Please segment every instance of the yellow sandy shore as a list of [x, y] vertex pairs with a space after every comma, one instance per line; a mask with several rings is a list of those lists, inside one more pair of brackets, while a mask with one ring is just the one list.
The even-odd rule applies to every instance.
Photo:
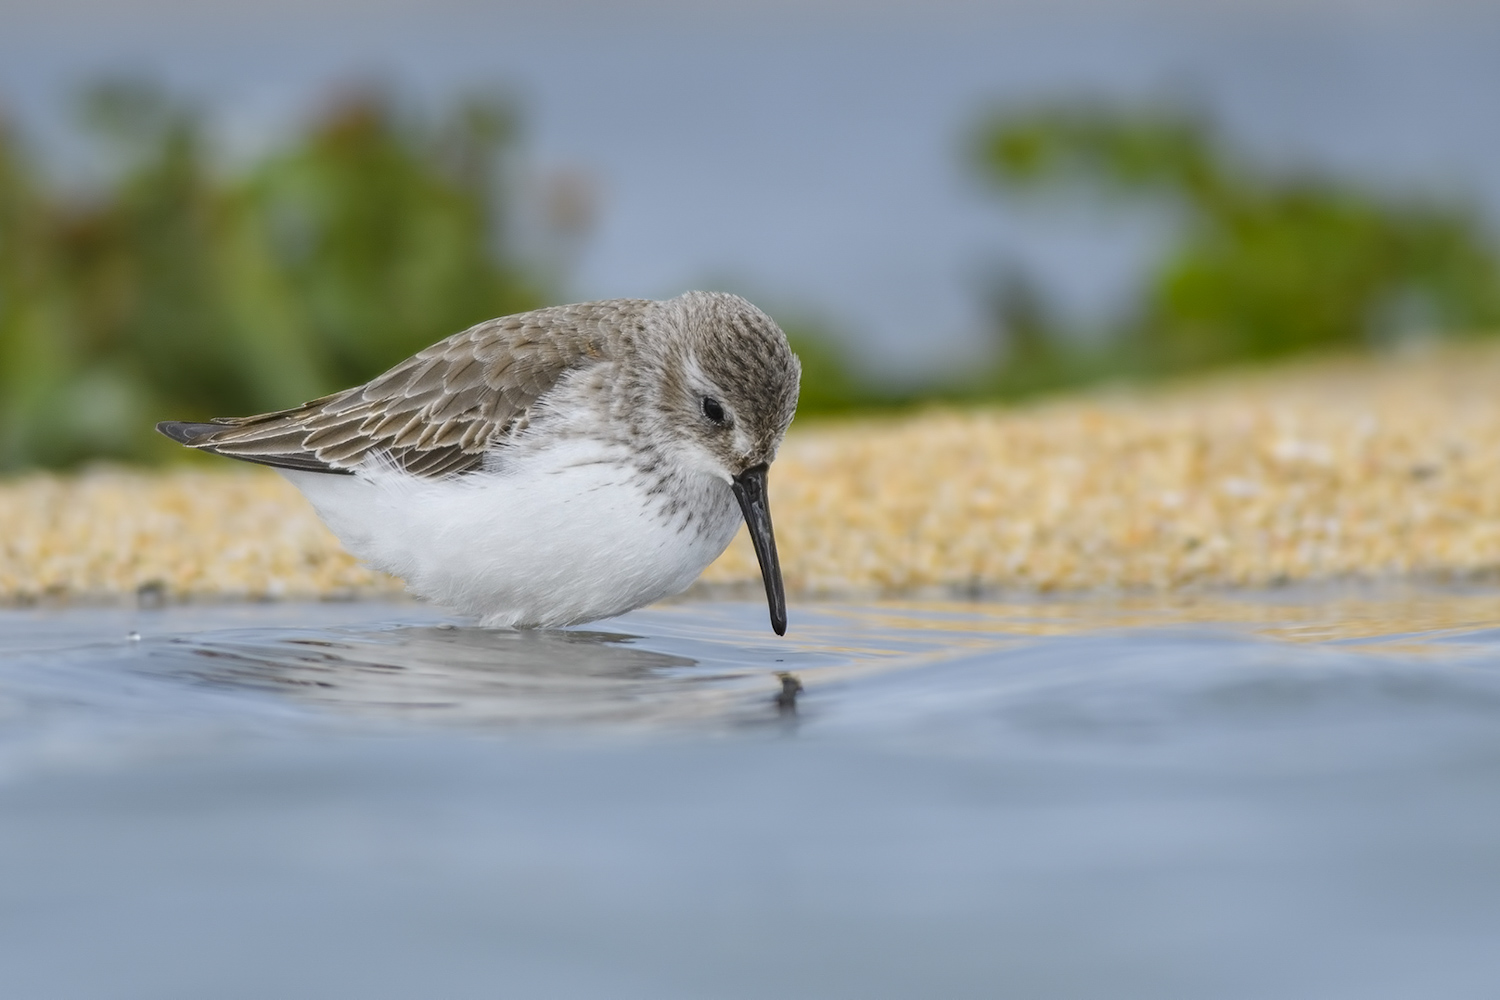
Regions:
[[[1157, 590], [1410, 575], [1465, 576], [1500, 572], [1500, 349], [1469, 345], [1412, 357], [1330, 361], [1218, 378], [1141, 394], [1095, 394], [1021, 408], [948, 411], [795, 427], [772, 473], [772, 504], [789, 590], [803, 593], [840, 594], [928, 590]], [[399, 592], [399, 582], [365, 569], [340, 549], [293, 489], [272, 473], [224, 462], [224, 470], [145, 472], [104, 469], [73, 476], [31, 475], [0, 482], [0, 601], [123, 596], [144, 588], [173, 598], [343, 596]], [[759, 575], [744, 534], [703, 577], [710, 584], [754, 583]]]

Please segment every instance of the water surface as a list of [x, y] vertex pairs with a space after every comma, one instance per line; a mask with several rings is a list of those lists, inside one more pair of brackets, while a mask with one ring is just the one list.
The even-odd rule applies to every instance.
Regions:
[[[758, 604], [701, 601], [658, 607], [578, 630], [530, 634], [468, 628], [423, 605], [389, 603], [0, 611], [0, 955], [7, 995], [30, 997], [995, 997], [1489, 997], [1500, 973], [1500, 592], [1434, 589], [1068, 602], [798, 604], [786, 639], [774, 637]], [[805, 686], [794, 708], [775, 699], [787, 670]]]

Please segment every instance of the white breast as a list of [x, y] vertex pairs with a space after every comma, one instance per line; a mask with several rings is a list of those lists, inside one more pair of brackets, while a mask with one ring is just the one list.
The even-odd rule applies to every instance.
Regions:
[[576, 439], [507, 463], [504, 471], [475, 473], [448, 480], [426, 480], [386, 468], [350, 476], [284, 471], [349, 551], [376, 568], [405, 579], [412, 593], [501, 627], [558, 627], [617, 615], [685, 589], [727, 546], [740, 524], [730, 485], [700, 474], [673, 481], [671, 495], [648, 492], [660, 483], [642, 476], [616, 445]]

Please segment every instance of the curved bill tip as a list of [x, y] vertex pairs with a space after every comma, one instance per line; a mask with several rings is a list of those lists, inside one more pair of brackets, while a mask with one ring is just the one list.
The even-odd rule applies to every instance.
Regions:
[[732, 487], [745, 519], [764, 580], [772, 627], [777, 635], [785, 635], [787, 623], [785, 594], [773, 531], [767, 496], [767, 464], [762, 464], [746, 470], [732, 479]]

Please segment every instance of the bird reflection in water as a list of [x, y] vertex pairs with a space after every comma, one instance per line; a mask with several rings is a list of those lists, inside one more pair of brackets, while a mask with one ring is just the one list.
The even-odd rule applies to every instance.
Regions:
[[360, 714], [469, 725], [611, 722], [634, 724], [753, 721], [777, 715], [774, 705], [767, 711], [765, 670], [706, 667], [693, 658], [638, 647], [636, 636], [600, 631], [566, 630], [511, 630], [440, 625], [327, 629], [235, 630], [158, 640], [144, 659], [144, 669], [198, 683], [282, 695], [300, 704]]

